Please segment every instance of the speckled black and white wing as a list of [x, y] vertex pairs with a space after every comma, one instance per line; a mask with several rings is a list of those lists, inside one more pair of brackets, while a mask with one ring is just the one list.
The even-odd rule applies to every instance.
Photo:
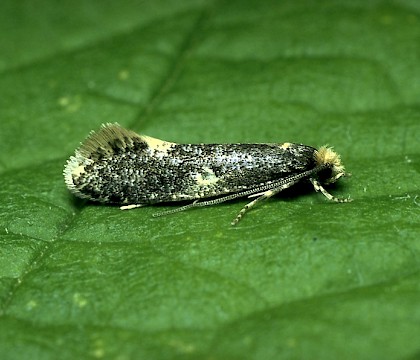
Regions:
[[69, 160], [64, 172], [66, 184], [75, 195], [95, 201], [119, 204], [146, 204], [207, 198], [241, 191], [257, 187], [271, 181], [301, 172], [315, 166], [314, 148], [304, 145], [287, 143], [281, 144], [176, 144], [137, 134], [123, 128], [116, 124], [108, 124], [90, 136]]

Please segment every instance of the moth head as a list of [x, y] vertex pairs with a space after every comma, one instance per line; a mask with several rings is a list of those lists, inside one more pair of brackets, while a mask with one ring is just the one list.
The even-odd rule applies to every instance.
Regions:
[[344, 167], [341, 162], [340, 155], [335, 152], [331, 147], [323, 146], [314, 152], [314, 156], [317, 166], [325, 166], [326, 170], [321, 172], [320, 176], [323, 183], [328, 184], [336, 182], [338, 179], [346, 174]]

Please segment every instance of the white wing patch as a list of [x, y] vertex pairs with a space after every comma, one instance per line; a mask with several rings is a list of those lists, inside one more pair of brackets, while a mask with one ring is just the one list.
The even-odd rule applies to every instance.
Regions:
[[176, 143], [165, 141], [159, 139], [144, 135], [141, 135], [141, 139], [146, 143], [151, 150], [160, 152], [164, 156]]
[[202, 172], [198, 173], [195, 175], [195, 179], [197, 183], [197, 185], [202, 186], [208, 186], [213, 185], [219, 181], [220, 179], [215, 175], [213, 170], [211, 168], [205, 167], [204, 167]]

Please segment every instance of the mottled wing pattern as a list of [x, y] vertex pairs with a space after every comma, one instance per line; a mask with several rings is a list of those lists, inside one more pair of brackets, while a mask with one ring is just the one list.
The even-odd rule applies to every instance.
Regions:
[[68, 188], [78, 196], [96, 201], [120, 204], [150, 204], [162, 202], [200, 199], [224, 195], [258, 187], [262, 185], [316, 166], [314, 156], [315, 149], [307, 145], [289, 143], [279, 144], [177, 144], [137, 134], [114, 124], [108, 124], [90, 136], [69, 160], [64, 173]]
[[198, 199], [233, 193], [261, 186], [266, 183], [301, 171], [315, 165], [313, 154], [315, 149], [304, 145], [292, 144], [285, 146], [278, 144], [176, 144], [168, 152], [168, 157], [164, 159], [165, 163], [164, 167], [170, 172], [169, 179], [166, 179], [172, 199], [167, 198], [165, 201], [175, 200]]

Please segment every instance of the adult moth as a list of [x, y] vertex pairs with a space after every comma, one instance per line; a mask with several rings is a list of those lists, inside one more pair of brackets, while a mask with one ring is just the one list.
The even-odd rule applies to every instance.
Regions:
[[122, 209], [130, 209], [146, 205], [169, 202], [194, 201], [184, 206], [154, 215], [159, 216], [177, 212], [190, 208], [217, 204], [237, 198], [246, 196], [254, 199], [243, 207], [231, 224], [236, 225], [248, 210], [262, 200], [269, 198], [301, 181], [310, 181], [315, 190], [320, 192], [328, 199], [335, 202], [347, 202], [351, 199], [335, 198], [323, 186], [333, 183], [346, 174], [339, 155], [331, 147], [323, 146], [318, 149], [307, 145], [293, 143], [225, 144], [178, 144], [138, 134], [115, 123], [103, 125], [97, 132], [92, 132], [89, 136], [68, 160], [64, 170], [64, 176], [67, 187], [76, 196], [94, 201], [120, 205]]

